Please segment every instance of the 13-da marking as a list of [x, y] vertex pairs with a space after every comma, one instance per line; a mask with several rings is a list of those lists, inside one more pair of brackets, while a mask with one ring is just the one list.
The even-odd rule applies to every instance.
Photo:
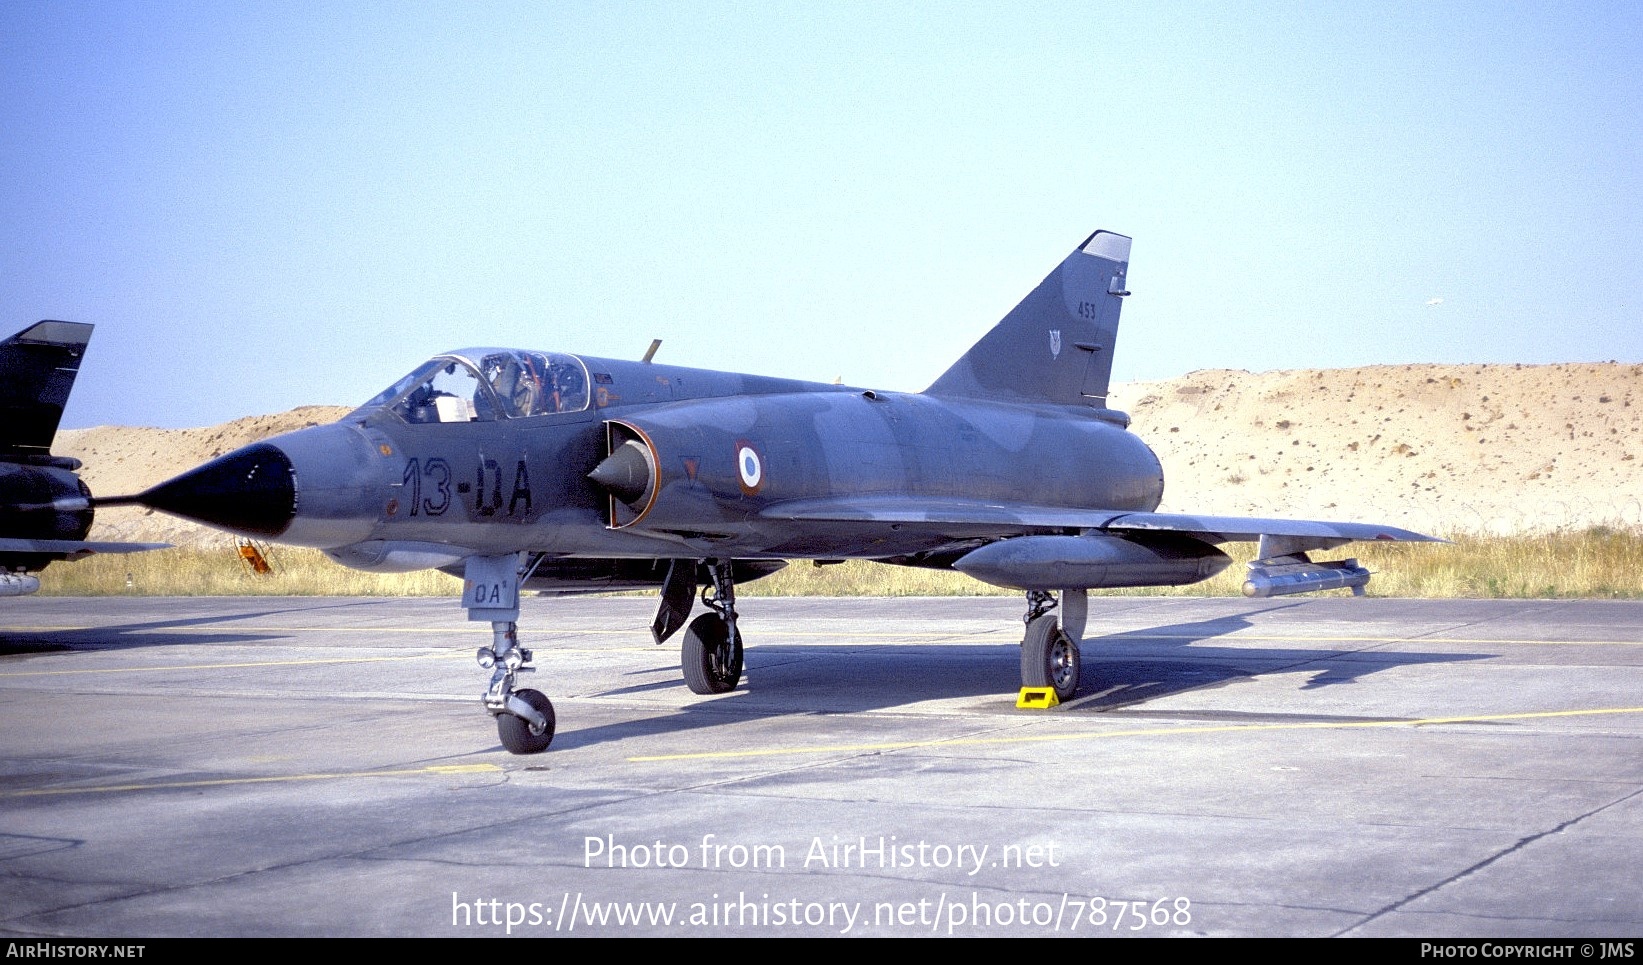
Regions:
[[[482, 457], [477, 462], [473, 484], [463, 483], [456, 484], [455, 491], [474, 494], [472, 518], [491, 517], [500, 514], [510, 516], [531, 514], [533, 500], [526, 461], [522, 458], [517, 462], [511, 491], [504, 497], [503, 468], [496, 460]], [[454, 475], [447, 460], [435, 456], [424, 460], [413, 458], [407, 460], [400, 484], [409, 490], [409, 516], [423, 515], [437, 517], [445, 514], [452, 504]]]

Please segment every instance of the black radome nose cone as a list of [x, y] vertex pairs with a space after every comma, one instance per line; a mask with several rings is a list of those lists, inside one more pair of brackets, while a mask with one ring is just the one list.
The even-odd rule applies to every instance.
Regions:
[[241, 533], [271, 537], [280, 536], [288, 527], [296, 512], [296, 487], [293, 465], [282, 449], [263, 443], [242, 448], [147, 490], [137, 500], [152, 508]]

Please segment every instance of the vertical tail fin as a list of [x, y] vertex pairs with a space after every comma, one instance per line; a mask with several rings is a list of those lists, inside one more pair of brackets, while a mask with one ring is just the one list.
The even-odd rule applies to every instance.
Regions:
[[44, 455], [48, 454], [93, 328], [90, 324], [46, 320], [0, 342], [0, 455]]
[[926, 394], [1105, 407], [1122, 299], [1127, 293], [1125, 282], [1132, 239], [1107, 231], [1097, 231], [1078, 247], [1019, 304], [926, 390]]

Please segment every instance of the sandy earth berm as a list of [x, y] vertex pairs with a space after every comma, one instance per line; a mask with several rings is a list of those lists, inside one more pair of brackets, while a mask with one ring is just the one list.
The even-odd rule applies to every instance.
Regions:
[[[1611, 362], [1540, 365], [1410, 365], [1256, 373], [1228, 370], [1201, 370], [1166, 381], [1118, 384], [1109, 405], [1131, 413], [1134, 431], [1155, 448], [1165, 469], [1164, 511], [1388, 522], [1437, 535], [1459, 531], [1504, 533], [1601, 525], [1643, 526], [1643, 365]], [[341, 406], [307, 406], [282, 414], [247, 417], [214, 427], [177, 430], [123, 427], [61, 431], [54, 451], [84, 460], [83, 477], [96, 494], [134, 493], [240, 446], [281, 432], [334, 421], [351, 410]], [[100, 510], [93, 539], [162, 540], [182, 544], [224, 539], [214, 531], [138, 507]]]

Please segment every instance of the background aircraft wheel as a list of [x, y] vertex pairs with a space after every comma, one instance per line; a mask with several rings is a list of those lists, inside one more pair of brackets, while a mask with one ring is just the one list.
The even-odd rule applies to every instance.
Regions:
[[555, 730], [555, 714], [550, 700], [543, 694], [533, 689], [515, 690], [513, 695], [523, 700], [547, 719], [546, 728], [539, 734], [533, 733], [529, 724], [525, 720], [510, 713], [503, 713], [496, 716], [499, 738], [505, 749], [514, 754], [533, 754], [546, 750], [552, 741]]
[[1055, 614], [1044, 614], [1031, 621], [1028, 625], [1021, 652], [1021, 671], [1022, 685], [1026, 687], [1053, 687], [1059, 700], [1070, 700], [1077, 691], [1081, 669], [1081, 658], [1079, 647], [1062, 630]]
[[705, 695], [732, 691], [740, 681], [743, 667], [743, 649], [739, 633], [730, 641], [723, 619], [716, 612], [699, 616], [689, 624], [684, 637], [681, 650], [681, 663], [684, 677], [688, 687], [693, 693]]

